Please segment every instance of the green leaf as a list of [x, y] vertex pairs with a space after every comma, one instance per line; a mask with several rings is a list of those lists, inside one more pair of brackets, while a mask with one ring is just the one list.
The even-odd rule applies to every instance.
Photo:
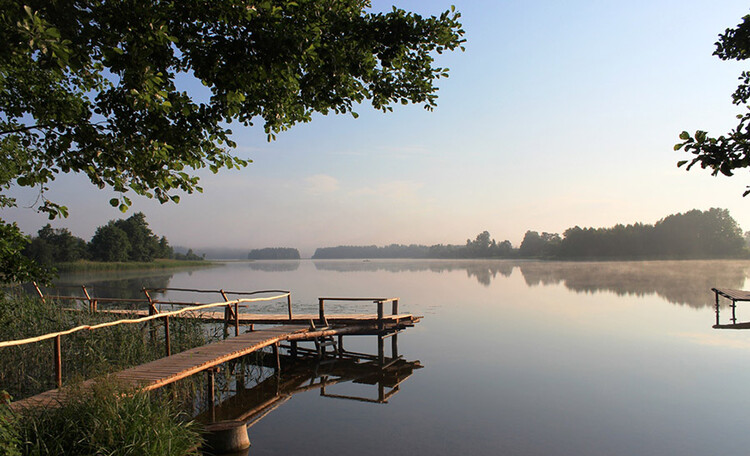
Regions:
[[680, 133], [679, 138], [683, 140], [686, 140], [690, 138], [690, 134], [686, 131], [684, 131]]
[[109, 200], [109, 204], [113, 207], [117, 207], [119, 203], [119, 200], [117, 198], [113, 198]]

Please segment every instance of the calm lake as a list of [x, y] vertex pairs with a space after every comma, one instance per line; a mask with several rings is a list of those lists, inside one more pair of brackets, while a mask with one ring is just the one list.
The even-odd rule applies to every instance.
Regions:
[[[750, 331], [712, 330], [715, 319], [711, 287], [746, 289], [750, 261], [718, 261], [565, 263], [554, 262], [394, 260], [390, 261], [306, 261], [238, 262], [187, 271], [62, 276], [60, 283], [88, 284], [98, 296], [126, 296], [145, 286], [240, 290], [291, 289], [295, 311], [316, 313], [318, 296], [399, 297], [401, 311], [425, 316], [420, 323], [398, 335], [399, 353], [408, 361], [420, 361], [424, 368], [415, 370], [386, 405], [324, 397], [316, 390], [296, 395], [250, 428], [251, 455], [407, 454], [412, 455], [742, 455], [750, 449]], [[349, 383], [328, 387], [326, 393], [378, 397], [376, 386]], [[346, 338], [347, 348], [376, 352], [375, 337]], [[373, 304], [332, 305], [330, 311], [375, 312]], [[750, 321], [750, 304], [738, 304], [738, 321]], [[728, 322], [729, 308], [722, 307], [722, 322]]]

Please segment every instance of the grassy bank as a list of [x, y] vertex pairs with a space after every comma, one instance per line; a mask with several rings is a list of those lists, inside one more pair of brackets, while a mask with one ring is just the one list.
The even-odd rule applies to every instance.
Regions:
[[173, 269], [191, 267], [209, 267], [214, 266], [218, 263], [203, 260], [197, 261], [162, 259], [158, 259], [151, 262], [100, 262], [85, 260], [54, 264], [54, 267], [60, 272], [106, 271], [115, 270], [143, 270], [166, 269]]
[[0, 449], [4, 455], [24, 456], [29, 455], [48, 455], [173, 456], [197, 455], [201, 439], [199, 426], [178, 410], [175, 405], [163, 396], [131, 390], [107, 379], [96, 384], [93, 389], [73, 395], [69, 401], [56, 408], [27, 409], [20, 413], [11, 412], [5, 404], [0, 404]]

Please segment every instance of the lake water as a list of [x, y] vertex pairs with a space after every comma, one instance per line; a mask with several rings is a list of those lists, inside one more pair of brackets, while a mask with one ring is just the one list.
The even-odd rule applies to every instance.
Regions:
[[[291, 289], [295, 311], [316, 311], [318, 296], [362, 296], [399, 297], [401, 311], [424, 315], [422, 322], [399, 335], [399, 352], [409, 361], [419, 360], [425, 368], [417, 370], [385, 405], [322, 397], [317, 391], [297, 395], [250, 428], [251, 455], [407, 454], [412, 455], [742, 455], [750, 449], [750, 362], [750, 332], [712, 329], [715, 318], [711, 287], [746, 288], [750, 261], [625, 262], [581, 263], [490, 261], [303, 261], [295, 262], [237, 262], [204, 269], [153, 273], [149, 278], [133, 272], [122, 275], [67, 275], [60, 282], [90, 285], [99, 296], [124, 296], [143, 285], [236, 290]], [[348, 384], [330, 387], [328, 393], [378, 395], [369, 386]], [[374, 352], [375, 337], [360, 337], [347, 346]], [[330, 311], [375, 311], [371, 303], [330, 307]], [[738, 321], [750, 321], [750, 308], [738, 307]], [[728, 309], [722, 308], [722, 322], [728, 322]]]

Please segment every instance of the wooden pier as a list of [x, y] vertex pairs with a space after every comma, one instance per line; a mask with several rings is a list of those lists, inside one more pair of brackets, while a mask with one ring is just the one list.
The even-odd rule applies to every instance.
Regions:
[[[714, 329], [750, 329], [750, 322], [737, 322], [737, 317], [736, 312], [737, 302], [750, 302], [750, 291], [721, 288], [712, 288], [712, 290], [715, 294], [715, 312], [716, 318], [715, 323], [713, 326]], [[731, 315], [731, 324], [721, 324], [719, 316], [720, 310], [720, 297], [724, 298], [730, 301]]]
[[[395, 345], [395, 335], [400, 331], [417, 323], [422, 318], [408, 313], [398, 313], [398, 298], [320, 298], [318, 315], [292, 315], [290, 293], [268, 297], [246, 298], [215, 303], [199, 304], [195, 303], [175, 311], [161, 312], [152, 305], [148, 311], [126, 311], [111, 309], [107, 312], [129, 312], [129, 316], [140, 316], [96, 325], [79, 327], [22, 340], [0, 342], [0, 348], [52, 340], [55, 347], [53, 364], [55, 377], [58, 388], [12, 403], [11, 408], [18, 409], [33, 407], [54, 407], [63, 402], [71, 391], [62, 386], [61, 370], [60, 337], [82, 330], [93, 330], [123, 324], [137, 324], [157, 320], [163, 320], [166, 357], [112, 374], [113, 380], [141, 390], [154, 390], [201, 372], [206, 372], [209, 395], [213, 397], [213, 377], [215, 369], [218, 365], [235, 360], [268, 347], [272, 348], [275, 355], [277, 368], [281, 368], [279, 348], [282, 342], [288, 342], [290, 354], [297, 356], [297, 341], [313, 341], [319, 351], [329, 344], [337, 345], [332, 336], [337, 336], [340, 350], [343, 335], [374, 335], [378, 337], [378, 352], [377, 361], [380, 366], [387, 366], [383, 347], [385, 338], [394, 337], [392, 362], [398, 361]], [[208, 321], [223, 321], [227, 327], [234, 326], [235, 336], [216, 342], [174, 354], [170, 350], [169, 318], [189, 318], [190, 316]], [[377, 314], [326, 314], [324, 302], [335, 301], [368, 301], [377, 305]], [[239, 312], [241, 306], [249, 306], [254, 302], [288, 298], [289, 306], [288, 312], [282, 315], [262, 314], [244, 314]], [[275, 325], [261, 330], [252, 330], [240, 335], [240, 325], [246, 325], [251, 328], [256, 324]], [[92, 379], [84, 382], [76, 392], [84, 390], [98, 380]], [[392, 304], [392, 312], [386, 315], [383, 308], [388, 303]], [[224, 307], [224, 312], [204, 312], [217, 307]]]

